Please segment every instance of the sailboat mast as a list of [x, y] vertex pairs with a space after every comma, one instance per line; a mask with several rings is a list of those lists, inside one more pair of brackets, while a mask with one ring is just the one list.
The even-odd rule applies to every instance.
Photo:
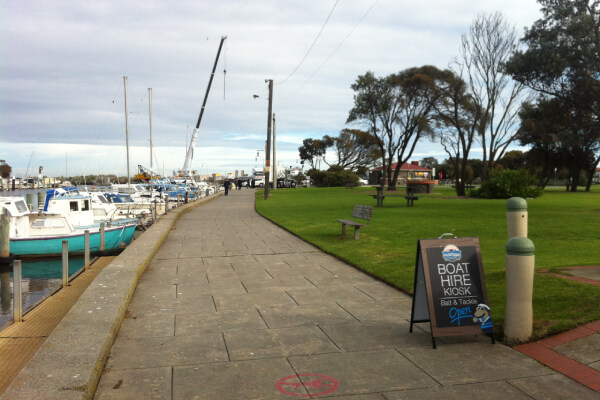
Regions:
[[125, 121], [126, 139], [126, 143], [127, 165], [127, 174], [128, 194], [130, 191], [130, 172], [129, 149], [129, 138], [128, 117], [127, 94], [127, 76], [123, 76], [124, 84], [124, 92], [125, 114]]
[[148, 88], [149, 96], [149, 117], [150, 139], [150, 173], [152, 176], [153, 170], [153, 152], [152, 131], [152, 88]]

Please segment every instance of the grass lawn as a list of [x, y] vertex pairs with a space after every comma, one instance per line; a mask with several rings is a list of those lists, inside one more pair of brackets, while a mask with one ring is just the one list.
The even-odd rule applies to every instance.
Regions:
[[[386, 197], [383, 208], [375, 208], [370, 226], [361, 228], [360, 241], [353, 240], [353, 228], [348, 228], [347, 238], [341, 239], [341, 225], [337, 218], [350, 218], [354, 204], [375, 205], [375, 200], [366, 194], [375, 190], [363, 187], [350, 190], [343, 188], [303, 188], [274, 190], [269, 200], [263, 201], [263, 191], [256, 192], [256, 207], [259, 213], [325, 251], [378, 277], [407, 292], [412, 292], [418, 239], [436, 238], [445, 233], [452, 233], [459, 237], [479, 237], [490, 303], [496, 331], [501, 333], [504, 320], [505, 302], [505, 247], [507, 240], [506, 215], [506, 200], [457, 199], [452, 189], [437, 187], [433, 195], [421, 195], [413, 208], [407, 208], [403, 197]], [[600, 191], [597, 187], [591, 193], [568, 193], [556, 190], [547, 190], [541, 198], [528, 200], [529, 237], [535, 244], [536, 270], [545, 269], [559, 271], [561, 267], [592, 265], [600, 265]], [[600, 319], [600, 287], [570, 281], [538, 273], [534, 280], [534, 339], [572, 328], [583, 323]]]

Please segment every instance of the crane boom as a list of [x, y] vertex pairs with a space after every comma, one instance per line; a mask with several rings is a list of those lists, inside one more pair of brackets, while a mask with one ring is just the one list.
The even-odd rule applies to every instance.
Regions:
[[217, 65], [224, 41], [227, 39], [227, 36], [222, 36], [216, 57], [214, 63], [205, 95], [204, 100], [202, 105], [194, 132], [191, 139], [190, 145], [187, 150], [186, 156], [183, 168], [183, 171], [186, 176], [191, 176], [191, 162], [193, 158], [193, 153], [201, 122], [214, 76]]

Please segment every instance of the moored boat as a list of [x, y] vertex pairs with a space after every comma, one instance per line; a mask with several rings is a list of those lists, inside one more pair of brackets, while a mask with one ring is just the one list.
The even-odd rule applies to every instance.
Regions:
[[[99, 224], [77, 225], [75, 220], [67, 215], [44, 213], [31, 213], [28, 208], [23, 197], [0, 197], [0, 211], [5, 208], [8, 212], [10, 223], [9, 233], [10, 241], [10, 250], [13, 254], [24, 257], [58, 256], [62, 254], [62, 241], [67, 239], [69, 246], [69, 253], [80, 254], [84, 252], [84, 238], [86, 229], [90, 234], [90, 249], [92, 253], [100, 251], [101, 247], [100, 228]], [[110, 225], [105, 228], [105, 250], [114, 250], [124, 247], [130, 243], [134, 235], [137, 219], [136, 222], [124, 223], [117, 225]]]

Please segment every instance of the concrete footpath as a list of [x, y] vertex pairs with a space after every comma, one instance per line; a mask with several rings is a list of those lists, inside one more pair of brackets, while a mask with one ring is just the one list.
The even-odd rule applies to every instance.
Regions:
[[[2, 398], [86, 398], [95, 393], [95, 399], [254, 399], [333, 398], [343, 400], [449, 399], [600, 399], [600, 394], [510, 348], [481, 337], [439, 339], [437, 349], [432, 349], [427, 324], [418, 324], [414, 332], [409, 334], [411, 301], [409, 297], [326, 254], [259, 216], [254, 210], [254, 190], [241, 190], [194, 208], [179, 218], [141, 276], [130, 302], [98, 384], [85, 383], [77, 394], [77, 385], [71, 384], [61, 390], [51, 386], [46, 392], [27, 390], [26, 378], [37, 372], [40, 387], [53, 373], [40, 360], [17, 379]], [[85, 338], [72, 350], [76, 354], [87, 353]], [[72, 332], [70, 339], [77, 337], [87, 332]], [[75, 367], [61, 374], [76, 374]], [[69, 340], [69, 335], [62, 333], [63, 340]]]

